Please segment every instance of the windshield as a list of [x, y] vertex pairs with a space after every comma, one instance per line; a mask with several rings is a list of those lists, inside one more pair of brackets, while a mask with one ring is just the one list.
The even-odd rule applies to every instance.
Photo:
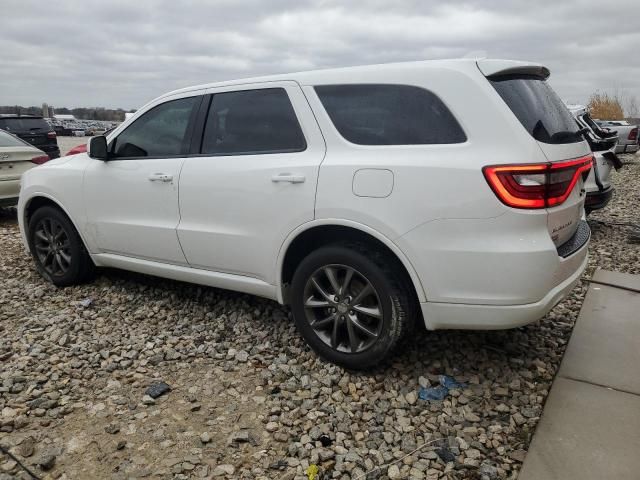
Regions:
[[492, 85], [528, 132], [538, 141], [550, 144], [559, 144], [576, 143], [583, 140], [581, 135], [572, 115], [561, 100], [545, 80], [538, 77], [526, 75], [507, 75], [488, 78]]
[[43, 118], [36, 118], [22, 117], [20, 118], [0, 118], [0, 129], [8, 131], [18, 131], [22, 132], [34, 130], [50, 130], [48, 123]]
[[28, 144], [10, 134], [4, 131], [0, 130], [0, 147], [7, 147], [24, 146]]

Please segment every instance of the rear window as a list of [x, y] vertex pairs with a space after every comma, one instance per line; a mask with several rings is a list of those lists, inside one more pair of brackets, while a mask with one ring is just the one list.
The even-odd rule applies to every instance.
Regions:
[[528, 132], [538, 141], [550, 144], [563, 144], [580, 142], [584, 138], [578, 133], [579, 129], [572, 115], [561, 100], [546, 81], [534, 76], [499, 76], [499, 77], [488, 78], [495, 89]]
[[340, 134], [351, 143], [362, 145], [405, 145], [428, 144], [449, 144], [466, 142], [466, 137], [461, 127], [451, 112], [435, 94], [420, 87], [404, 85], [366, 84], [354, 84], [350, 85], [331, 85], [314, 87], [331, 120]]
[[22, 132], [36, 129], [41, 130], [50, 130], [49, 124], [43, 118], [33, 118], [24, 117], [20, 118], [0, 118], [0, 129], [8, 131], [18, 131]]
[[16, 137], [5, 132], [0, 130], [0, 147], [8, 147], [23, 146], [27, 145], [26, 143]]

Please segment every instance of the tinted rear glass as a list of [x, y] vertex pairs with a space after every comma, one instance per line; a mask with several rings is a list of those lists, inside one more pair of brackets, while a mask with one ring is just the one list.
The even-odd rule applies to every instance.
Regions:
[[27, 145], [26, 143], [16, 137], [5, 132], [0, 130], [0, 147], [8, 147], [23, 146]]
[[317, 86], [315, 89], [324, 107], [339, 133], [347, 140], [353, 143], [363, 145], [396, 145], [461, 143], [466, 141], [466, 137], [461, 127], [450, 111], [436, 95], [420, 87], [405, 85], [361, 84], [339, 85]]
[[572, 115], [561, 100], [545, 80], [532, 76], [502, 76], [488, 79], [521, 123], [534, 138], [542, 143], [557, 144], [575, 143], [582, 141], [583, 137], [578, 133], [579, 129]]
[[202, 153], [217, 155], [262, 154], [296, 152], [305, 150], [306, 142], [291, 103], [285, 90], [281, 88], [270, 88], [214, 94], [208, 116], [203, 138]]
[[30, 131], [34, 129], [47, 131], [52, 130], [44, 119], [22, 117], [24, 118], [0, 118], [0, 129], [11, 131], [19, 131], [21, 132]]

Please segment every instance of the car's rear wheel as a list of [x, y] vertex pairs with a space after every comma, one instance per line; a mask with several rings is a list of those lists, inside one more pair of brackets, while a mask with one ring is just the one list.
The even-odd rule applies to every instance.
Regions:
[[384, 255], [361, 244], [351, 245], [332, 245], [320, 248], [307, 256], [299, 265], [293, 277], [291, 288], [291, 304], [296, 325], [307, 342], [319, 355], [335, 363], [351, 369], [363, 369], [374, 365], [390, 354], [404, 334], [411, 328], [414, 321], [415, 311], [411, 297], [399, 272]]
[[81, 239], [74, 226], [65, 214], [57, 208], [46, 206], [35, 211], [30, 219], [28, 229], [28, 237], [31, 250], [38, 270], [41, 275], [56, 286], [66, 286], [84, 282], [90, 277], [95, 268], [93, 263], [85, 248]]

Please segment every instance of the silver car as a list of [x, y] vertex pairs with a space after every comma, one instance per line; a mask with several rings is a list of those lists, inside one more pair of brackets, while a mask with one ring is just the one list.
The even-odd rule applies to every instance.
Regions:
[[49, 156], [42, 151], [38, 149], [17, 137], [3, 130], [0, 130], [0, 207], [4, 207], [17, 205], [20, 188], [20, 179], [23, 173], [39, 164], [49, 161]]
[[611, 130], [616, 131], [618, 136], [618, 142], [615, 148], [615, 153], [636, 153], [639, 149], [638, 126], [630, 124], [630, 123], [624, 120], [611, 120], [607, 121], [599, 120], [594, 121], [601, 127]]

